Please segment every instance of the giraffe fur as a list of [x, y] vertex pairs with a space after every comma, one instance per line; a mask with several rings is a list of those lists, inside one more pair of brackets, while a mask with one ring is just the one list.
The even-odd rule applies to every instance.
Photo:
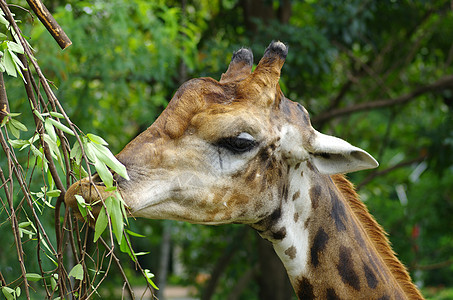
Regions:
[[[252, 227], [264, 238], [270, 241], [285, 267], [298, 299], [423, 299], [402, 263], [397, 259], [383, 230], [360, 200], [351, 183], [341, 174], [375, 167], [379, 165], [371, 155], [341, 139], [320, 133], [311, 126], [308, 112], [302, 105], [286, 98], [280, 88], [279, 77], [289, 49], [283, 42], [272, 42], [252, 73], [253, 55], [249, 49], [241, 49], [234, 53], [228, 68], [219, 81], [211, 78], [192, 79], [182, 85], [157, 120], [146, 130], [129, 143], [116, 157], [127, 169], [129, 180], [114, 174], [116, 185], [129, 209], [130, 216], [157, 219], [169, 219], [209, 225], [233, 223], [241, 223]], [[79, 215], [76, 195], [80, 195], [90, 204], [112, 195], [97, 178], [84, 178], [73, 184], [65, 194], [65, 203], [75, 215]], [[99, 209], [93, 209], [95, 217]]]

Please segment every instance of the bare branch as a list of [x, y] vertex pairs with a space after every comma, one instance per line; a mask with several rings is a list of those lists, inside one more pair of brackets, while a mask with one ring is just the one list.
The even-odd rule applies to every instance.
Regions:
[[438, 269], [449, 266], [453, 264], [453, 259], [450, 259], [445, 261], [431, 264], [427, 265], [417, 265], [413, 268], [415, 269], [420, 270], [433, 270]]
[[419, 96], [428, 93], [436, 91], [445, 90], [443, 89], [453, 88], [453, 75], [448, 75], [431, 84], [422, 86], [413, 90], [407, 94], [401, 96], [397, 98], [391, 99], [384, 99], [367, 102], [343, 108], [337, 109], [332, 110], [319, 115], [312, 118], [312, 122], [315, 123], [325, 122], [338, 117], [347, 115], [352, 114], [357, 112], [366, 111], [388, 107], [405, 104], [415, 99]]
[[39, 19], [53, 37], [57, 42], [62, 49], [65, 49], [73, 43], [71, 41], [63, 30], [44, 5], [40, 0], [27, 0], [27, 2], [31, 8], [35, 13]]
[[371, 173], [361, 182], [357, 185], [357, 190], [358, 190], [362, 187], [367, 184], [375, 178], [384, 175], [393, 171], [397, 169], [411, 165], [415, 163], [423, 161], [426, 157], [426, 155], [422, 155], [417, 158], [406, 161], [401, 162], [395, 165], [383, 170], [377, 171], [375, 171]]

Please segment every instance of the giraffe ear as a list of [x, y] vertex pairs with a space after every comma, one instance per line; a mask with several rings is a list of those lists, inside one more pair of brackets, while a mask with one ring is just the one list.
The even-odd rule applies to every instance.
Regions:
[[365, 151], [348, 143], [342, 139], [316, 132], [315, 138], [310, 146], [311, 158], [312, 163], [314, 164], [321, 173], [328, 174], [348, 173], [365, 169], [369, 169], [378, 167], [378, 162], [369, 154]]

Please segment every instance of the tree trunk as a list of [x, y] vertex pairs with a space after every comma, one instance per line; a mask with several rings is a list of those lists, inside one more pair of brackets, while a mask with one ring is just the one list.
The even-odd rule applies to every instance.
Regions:
[[172, 223], [171, 221], [165, 220], [163, 223], [163, 230], [161, 246], [160, 253], [160, 262], [159, 267], [158, 280], [159, 290], [157, 291], [157, 295], [159, 299], [164, 300], [164, 292], [166, 287], [168, 270], [169, 266], [170, 254]]
[[294, 292], [284, 267], [282, 263], [272, 247], [271, 243], [259, 237], [257, 244], [258, 252], [258, 262], [259, 270], [257, 276], [257, 280], [259, 287], [259, 300], [272, 300], [277, 299], [281, 300], [292, 299]]
[[291, 14], [292, 10], [291, 1], [287, 0], [279, 1], [279, 5], [277, 9], [274, 9], [273, 1], [255, 0], [244, 0], [240, 3], [243, 9], [244, 19], [245, 25], [248, 31], [255, 33], [258, 30], [256, 20], [260, 20], [264, 24], [268, 25], [270, 21], [274, 19], [278, 19], [280, 23], [284, 24], [288, 24]]

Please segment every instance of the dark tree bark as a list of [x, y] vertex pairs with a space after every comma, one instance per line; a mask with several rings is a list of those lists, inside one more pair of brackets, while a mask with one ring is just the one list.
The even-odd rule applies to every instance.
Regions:
[[163, 225], [163, 229], [162, 240], [160, 248], [160, 258], [158, 278], [159, 292], [158, 290], [157, 295], [160, 299], [164, 299], [164, 293], [167, 283], [167, 277], [169, 266], [170, 261], [171, 241], [171, 237], [172, 225], [171, 221], [164, 220]]
[[274, 19], [278, 19], [280, 23], [284, 24], [288, 23], [292, 12], [291, 7], [291, 0], [286, 0], [280, 1], [278, 9], [274, 9], [273, 5], [273, 1], [259, 0], [244, 0], [240, 2], [243, 9], [245, 27], [246, 25], [247, 30], [253, 33], [257, 31], [257, 27], [256, 20], [259, 20], [265, 24], [269, 24], [270, 21]]
[[280, 5], [277, 12], [279, 21], [283, 24], [287, 24], [288, 23], [291, 16], [292, 11], [291, 6], [291, 0], [282, 0], [281, 2], [280, 0]]
[[282, 263], [272, 247], [271, 243], [261, 238], [257, 238], [258, 258], [258, 265], [259, 269], [257, 273], [257, 279], [259, 286], [259, 299], [264, 300], [273, 300], [277, 299], [281, 300], [292, 299], [294, 292], [284, 267]]

